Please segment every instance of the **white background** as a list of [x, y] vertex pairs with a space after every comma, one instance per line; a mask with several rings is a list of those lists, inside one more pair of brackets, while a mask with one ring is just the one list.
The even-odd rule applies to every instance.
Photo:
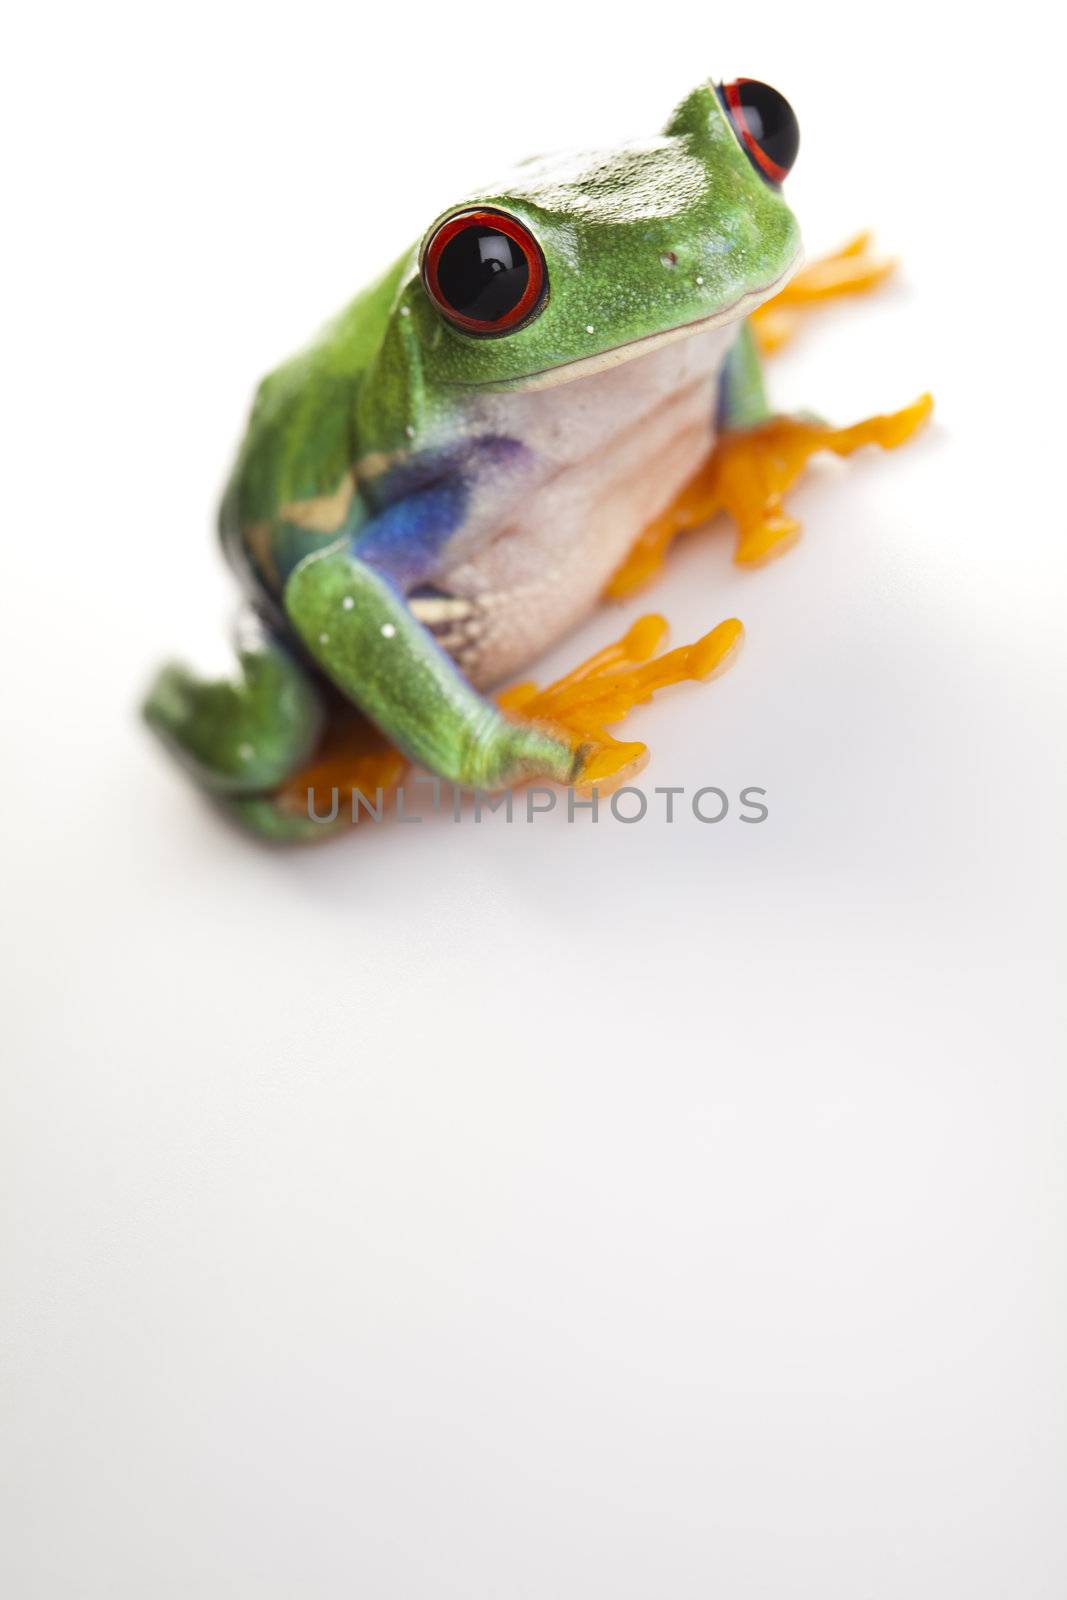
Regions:
[[[4, 251], [4, 1340], [0, 1586], [11, 1599], [580, 1600], [1062, 1598], [1066, 1590], [1064, 1078], [1056, 978], [1064, 887], [1061, 123], [1053, 120], [1053, 48], [1024, 4], [1000, 22], [952, 7], [843, 5], [382, 7], [211, 3], [26, 7], [2, 48], [7, 227]], [[802, 546], [762, 573], [734, 570], [725, 530], [688, 542], [651, 598], [683, 640], [736, 612], [749, 645], [730, 675], [658, 702], [630, 724], [654, 749], [645, 783], [766, 787], [766, 825], [504, 823], [368, 828], [315, 852], [269, 855], [224, 829], [137, 726], [135, 704], [162, 657], [220, 664], [235, 590], [212, 539], [212, 511], [255, 381], [459, 194], [532, 150], [652, 132], [698, 79], [765, 76], [794, 100], [804, 144], [790, 194], [814, 255], [870, 222], [905, 265], [897, 287], [814, 321], [771, 373], [775, 399], [849, 420], [935, 390], [937, 424], [919, 444], [814, 470], [792, 500], [807, 525]], [[543, 664], [544, 679], [619, 632], [650, 600], [598, 617]]]

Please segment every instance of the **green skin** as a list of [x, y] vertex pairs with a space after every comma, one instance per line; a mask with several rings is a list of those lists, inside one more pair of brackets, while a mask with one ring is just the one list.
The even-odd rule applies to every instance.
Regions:
[[[502, 186], [459, 202], [441, 216], [478, 205], [505, 211], [528, 226], [543, 250], [551, 290], [540, 315], [506, 337], [476, 338], [447, 323], [427, 295], [420, 269], [422, 245], [415, 245], [322, 331], [312, 345], [263, 381], [221, 510], [223, 548], [248, 587], [258, 619], [239, 642], [237, 675], [229, 682], [202, 682], [181, 666], [165, 667], [146, 699], [145, 718], [196, 780], [247, 826], [274, 839], [322, 836], [324, 826], [282, 811], [271, 795], [312, 757], [337, 693], [358, 707], [410, 758], [453, 783], [493, 790], [531, 778], [567, 783], [579, 779], [583, 753], [545, 728], [510, 720], [479, 694], [409, 607], [408, 596], [447, 542], [463, 535], [463, 497], [475, 469], [463, 464], [471, 395], [551, 387], [563, 406], [574, 380], [699, 328], [735, 324], [738, 332], [722, 371], [722, 421], [733, 427], [752, 425], [769, 414], [746, 314], [777, 290], [799, 260], [799, 230], [781, 194], [755, 171], [709, 83], [682, 102], [661, 136], [614, 150], [520, 165]], [[441, 532], [442, 506], [418, 496], [417, 465], [431, 448], [434, 460], [453, 460], [446, 483], [452, 522]], [[386, 487], [407, 469], [417, 474], [403, 505], [412, 513], [399, 533], [382, 513], [399, 502]]]

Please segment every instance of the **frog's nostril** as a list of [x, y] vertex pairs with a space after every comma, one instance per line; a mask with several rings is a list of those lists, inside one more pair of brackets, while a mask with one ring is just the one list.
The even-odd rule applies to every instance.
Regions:
[[661, 263], [664, 267], [673, 268], [677, 263], [678, 257], [674, 251], [664, 251], [660, 257]]

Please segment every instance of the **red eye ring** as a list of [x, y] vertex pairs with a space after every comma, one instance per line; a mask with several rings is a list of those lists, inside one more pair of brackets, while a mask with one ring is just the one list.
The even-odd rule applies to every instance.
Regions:
[[[723, 85], [721, 90], [734, 128], [750, 158], [771, 183], [779, 186], [787, 177], [795, 157], [798, 138], [793, 112], [782, 96], [757, 80], [741, 78]], [[792, 122], [793, 138], [786, 165], [779, 163], [769, 154], [757, 133], [751, 125], [746, 110], [744, 92], [745, 88], [770, 96], [777, 101]], [[787, 135], [785, 148], [790, 149], [790, 141]]]
[[[447, 320], [462, 331], [481, 337], [513, 332], [531, 319], [542, 307], [547, 291], [547, 273], [543, 253], [530, 230], [510, 214], [487, 207], [456, 213], [438, 226], [424, 247], [421, 268], [425, 288], [435, 306]], [[515, 264], [502, 276], [511, 280], [503, 287], [492, 285], [499, 309], [492, 317], [473, 315], [458, 306], [457, 288], [468, 287], [475, 299], [466, 303], [485, 302], [487, 286], [493, 282], [481, 272], [478, 283], [463, 284], [464, 271], [469, 278], [478, 265], [468, 258], [457, 263], [456, 243], [469, 234], [480, 240], [493, 236], [507, 240], [517, 250], [522, 262]]]

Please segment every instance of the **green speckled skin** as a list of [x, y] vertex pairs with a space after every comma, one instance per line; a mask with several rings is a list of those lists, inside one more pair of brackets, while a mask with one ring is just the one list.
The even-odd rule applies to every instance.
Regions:
[[[266, 828], [270, 791], [306, 761], [324, 715], [316, 686], [324, 680], [365, 711], [399, 749], [449, 780], [495, 788], [538, 773], [561, 782], [575, 776], [581, 757], [543, 731], [507, 720], [475, 689], [414, 613], [412, 596], [460, 559], [477, 573], [479, 540], [492, 544], [494, 494], [504, 522], [523, 472], [533, 484], [553, 424], [587, 402], [589, 379], [693, 333], [729, 328], [733, 340], [747, 312], [778, 289], [799, 259], [798, 227], [780, 191], [760, 177], [740, 144], [712, 85], [703, 83], [683, 101], [658, 136], [606, 151], [527, 161], [498, 184], [449, 206], [387, 272], [326, 326], [310, 346], [263, 381], [220, 512], [223, 546], [268, 628], [232, 684], [201, 686], [167, 668], [148, 699], [148, 719], [206, 788], [258, 798], [242, 809], [250, 825], [273, 833], [284, 831], [276, 816]], [[475, 338], [444, 321], [425, 290], [420, 269], [422, 249], [441, 218], [474, 205], [502, 209], [529, 227], [544, 253], [550, 290], [540, 315], [506, 337]], [[752, 344], [742, 341], [726, 372], [738, 417], [753, 421], [764, 401]], [[490, 398], [541, 392], [554, 411], [515, 412], [538, 420], [526, 431]], [[264, 707], [264, 683], [277, 680], [276, 727]]]

